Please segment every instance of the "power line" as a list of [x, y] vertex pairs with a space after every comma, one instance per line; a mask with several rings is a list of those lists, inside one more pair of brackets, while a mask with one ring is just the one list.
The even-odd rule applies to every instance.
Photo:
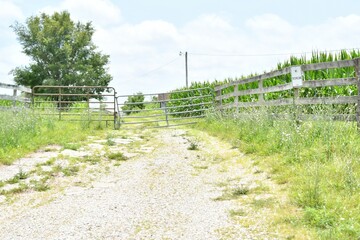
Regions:
[[233, 54], [227, 54], [223, 53], [217, 54], [207, 53], [203, 53], [189, 52], [188, 54], [194, 55], [197, 56], [209, 56], [228, 57], [258, 57], [277, 56], [296, 55], [306, 54], [310, 54], [314, 52], [320, 52], [320, 53], [324, 52], [328, 53], [333, 52], [339, 52], [345, 50], [345, 51], [354, 50], [360, 50], [360, 48], [351, 48], [347, 49], [341, 49], [335, 50], [319, 51], [315, 50], [315, 51], [288, 53], [271, 53], [251, 54], [237, 54], [239, 53]]
[[151, 70], [140, 75], [134, 78], [140, 78], [148, 75], [154, 72], [158, 71], [163, 68], [169, 65], [179, 59], [179, 56], [177, 56], [177, 57], [166, 63], [158, 67]]

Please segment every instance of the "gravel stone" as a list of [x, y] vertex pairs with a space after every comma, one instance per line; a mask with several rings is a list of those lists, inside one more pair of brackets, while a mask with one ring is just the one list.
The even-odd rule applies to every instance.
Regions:
[[20, 202], [16, 204], [0, 204], [0, 239], [7, 240], [28, 239], [67, 239], [159, 239], [194, 240], [229, 239], [255, 239], [248, 230], [230, 219], [228, 212], [235, 207], [233, 201], [214, 201], [213, 199], [221, 195], [223, 191], [213, 183], [220, 179], [212, 180], [212, 175], [208, 173], [194, 174], [194, 162], [199, 161], [199, 153], [195, 151], [188, 151], [183, 139], [184, 131], [176, 130], [164, 130], [156, 133], [156, 147], [142, 149], [149, 151], [124, 162], [119, 167], [113, 167], [99, 178], [94, 180], [90, 186], [69, 186], [62, 192], [53, 196], [52, 200], [34, 207], [30, 207]]

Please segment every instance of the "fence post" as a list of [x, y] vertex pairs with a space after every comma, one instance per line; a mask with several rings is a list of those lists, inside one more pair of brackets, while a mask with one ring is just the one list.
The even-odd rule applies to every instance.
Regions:
[[355, 72], [357, 80], [357, 104], [356, 113], [357, 129], [360, 134], [360, 58], [356, 58], [355, 60], [354, 58], [354, 64]]
[[303, 70], [302, 66], [294, 66], [296, 67], [291, 67], [291, 75], [293, 88], [294, 94], [293, 102], [294, 112], [294, 116], [295, 122], [298, 126], [300, 122], [299, 116], [300, 117], [300, 110], [298, 105], [299, 95], [299, 89], [302, 85], [303, 77]]
[[257, 96], [259, 97], [258, 101], [261, 103], [262, 103], [266, 100], [264, 99], [263, 86], [263, 79], [260, 79], [258, 82], [258, 88], [260, 92], [261, 90], [261, 93]]
[[13, 89], [13, 107], [16, 107], [16, 103], [17, 93], [17, 89]]
[[234, 87], [234, 95], [235, 101], [234, 101], [236, 109], [236, 113], [240, 112], [239, 111], [239, 95], [238, 97], [239, 93], [239, 85], [235, 84]]
[[215, 88], [215, 98], [219, 96], [220, 97], [219, 101], [220, 105], [219, 103], [220, 106], [220, 109], [222, 109], [222, 101], [221, 92], [221, 88], [217, 90]]

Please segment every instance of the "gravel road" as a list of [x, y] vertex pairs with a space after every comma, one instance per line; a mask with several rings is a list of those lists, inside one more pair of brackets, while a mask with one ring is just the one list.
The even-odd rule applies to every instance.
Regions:
[[234, 208], [234, 201], [213, 201], [223, 193], [220, 188], [213, 183], [212, 179], [217, 176], [212, 170], [202, 174], [195, 173], [194, 164], [199, 161], [201, 151], [188, 151], [189, 140], [184, 137], [184, 130], [164, 130], [153, 134], [153, 150], [136, 156], [103, 174], [86, 186], [76, 186], [71, 184], [51, 197], [49, 201], [33, 206], [21, 205], [21, 199], [16, 203], [6, 203], [0, 204], [0, 239], [131, 239], [223, 239], [261, 239], [233, 221], [229, 215], [229, 210]]

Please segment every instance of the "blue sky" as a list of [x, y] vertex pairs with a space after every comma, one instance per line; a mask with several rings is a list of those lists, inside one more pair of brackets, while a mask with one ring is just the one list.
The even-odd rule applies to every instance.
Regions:
[[185, 85], [184, 56], [179, 56], [180, 51], [189, 51], [189, 82], [219, 79], [269, 71], [280, 61], [288, 58], [290, 53], [301, 53], [316, 50], [334, 50], [360, 47], [360, 1], [356, 0], [337, 1], [333, 0], [304, 0], [300, 1], [282, 0], [185, 0], [179, 1], [159, 0], [62, 0], [38, 1], [22, 0], [0, 0], [0, 82], [12, 83], [12, 76], [7, 73], [17, 66], [26, 65], [29, 60], [21, 52], [21, 47], [9, 26], [16, 21], [24, 23], [27, 18], [40, 12], [51, 14], [55, 11], [68, 10], [75, 21], [91, 21], [96, 29], [93, 41], [104, 53], [111, 55], [109, 70], [114, 79], [111, 83], [121, 95], [137, 92], [157, 92], [168, 91]]

